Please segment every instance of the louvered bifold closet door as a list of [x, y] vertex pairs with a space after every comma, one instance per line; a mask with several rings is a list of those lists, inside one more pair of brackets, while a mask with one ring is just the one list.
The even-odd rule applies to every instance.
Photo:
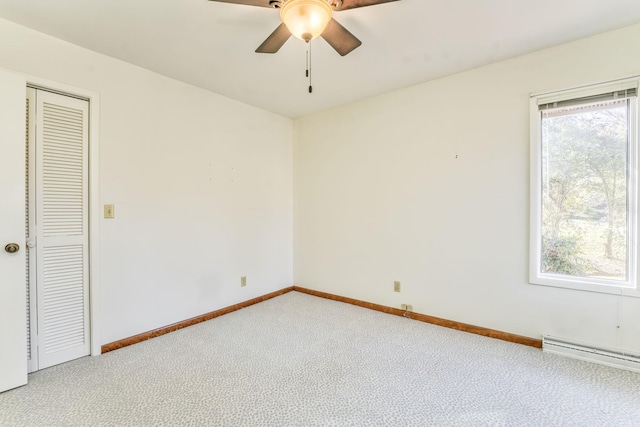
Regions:
[[37, 91], [36, 131], [37, 195], [36, 199], [37, 217], [38, 343], [39, 369], [44, 368], [89, 354], [88, 269], [88, 167], [88, 102], [44, 91]]

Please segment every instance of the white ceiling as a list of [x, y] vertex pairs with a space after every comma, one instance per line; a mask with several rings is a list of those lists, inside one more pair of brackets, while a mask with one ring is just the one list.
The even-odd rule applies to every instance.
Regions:
[[321, 39], [312, 41], [313, 94], [308, 94], [305, 74], [306, 48], [303, 42], [292, 37], [276, 55], [254, 53], [255, 48], [280, 24], [278, 10], [201, 0], [0, 0], [0, 17], [4, 18], [53, 36], [261, 108], [294, 118], [440, 77], [598, 33], [640, 22], [640, 1], [636, 0], [437, 0], [406, 0], [334, 13], [334, 17], [363, 42], [362, 46], [342, 58]]

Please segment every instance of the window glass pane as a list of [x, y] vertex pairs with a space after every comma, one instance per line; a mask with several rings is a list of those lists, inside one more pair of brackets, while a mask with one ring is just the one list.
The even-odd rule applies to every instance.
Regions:
[[628, 246], [628, 174], [629, 108], [627, 99], [564, 107], [542, 111], [542, 247], [540, 272], [545, 273], [623, 281], [628, 280], [629, 251]]

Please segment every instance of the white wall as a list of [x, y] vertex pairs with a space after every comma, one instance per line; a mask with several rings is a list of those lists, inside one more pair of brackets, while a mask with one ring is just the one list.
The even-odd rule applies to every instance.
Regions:
[[[509, 60], [297, 120], [294, 135], [294, 281], [296, 285], [399, 308], [402, 303], [412, 304], [417, 312], [537, 338], [549, 334], [619, 348], [640, 351], [640, 299], [528, 285], [529, 145], [529, 94], [599, 82], [640, 73], [640, 55], [631, 55], [640, 43], [639, 25]], [[402, 293], [393, 293], [393, 280], [402, 281]]]
[[[296, 121], [293, 182], [295, 228], [292, 223], [292, 125], [291, 121], [41, 34], [0, 19], [0, 67], [100, 93], [100, 200], [116, 206], [115, 220], [101, 220], [101, 340], [104, 344], [292, 285], [292, 255], [297, 285], [392, 306], [409, 302], [418, 312], [533, 337], [550, 334], [640, 351], [640, 299], [528, 285], [528, 93], [565, 88], [640, 73], [640, 56], [630, 54], [640, 42], [640, 25], [441, 79]], [[393, 280], [402, 280], [402, 294], [392, 293]], [[241, 274], [248, 277], [248, 287], [238, 287]]]
[[[0, 67], [100, 93], [100, 203], [115, 203], [116, 218], [100, 222], [100, 302], [101, 343], [106, 343], [163, 326], [280, 289], [292, 285], [292, 120], [254, 108], [111, 58], [69, 44], [0, 19]], [[247, 276], [248, 286], [240, 289], [240, 276]]]

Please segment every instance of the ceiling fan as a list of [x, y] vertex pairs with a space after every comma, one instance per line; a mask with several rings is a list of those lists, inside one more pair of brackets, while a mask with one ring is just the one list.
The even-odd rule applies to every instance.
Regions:
[[342, 56], [346, 55], [361, 45], [363, 43], [333, 18], [333, 11], [339, 11], [391, 2], [399, 0], [210, 0], [220, 2], [280, 9], [280, 15], [282, 22], [270, 36], [256, 49], [256, 53], [276, 53], [292, 35], [308, 43], [313, 39], [319, 36], [323, 38]]

